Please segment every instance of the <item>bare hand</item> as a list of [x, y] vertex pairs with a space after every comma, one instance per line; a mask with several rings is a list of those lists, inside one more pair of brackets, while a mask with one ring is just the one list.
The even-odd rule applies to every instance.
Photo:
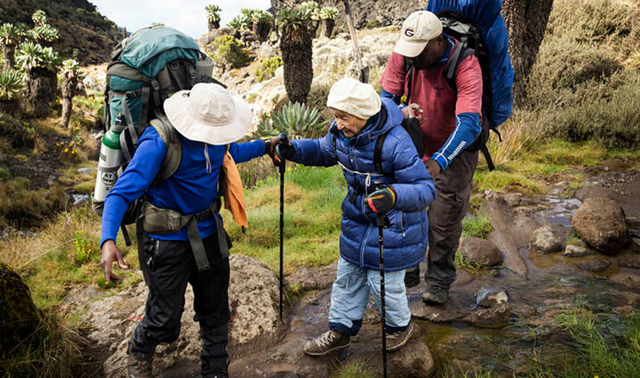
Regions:
[[416, 103], [413, 103], [401, 109], [403, 114], [404, 119], [405, 118], [417, 118], [419, 122], [423, 123], [423, 111], [421, 107]]
[[441, 173], [441, 168], [439, 164], [436, 160], [432, 159], [428, 159], [424, 164], [432, 178], [435, 180], [437, 176]]
[[105, 285], [109, 284], [112, 279], [117, 282], [121, 278], [111, 273], [112, 267], [112, 262], [117, 261], [120, 269], [128, 269], [127, 265], [124, 262], [121, 251], [118, 249], [113, 240], [107, 240], [102, 247], [102, 256], [101, 260], [100, 265], [103, 271], [105, 279]]

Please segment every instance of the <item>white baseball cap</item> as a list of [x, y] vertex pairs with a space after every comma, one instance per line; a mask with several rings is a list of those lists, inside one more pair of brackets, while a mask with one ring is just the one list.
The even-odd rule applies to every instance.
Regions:
[[401, 36], [397, 43], [393, 51], [403, 56], [411, 58], [417, 56], [422, 52], [429, 41], [434, 39], [442, 34], [442, 23], [434, 13], [426, 11], [418, 11], [410, 14], [408, 18], [403, 23], [401, 31]]
[[237, 96], [233, 96], [224, 88], [218, 84], [208, 83], [198, 83], [190, 90], [179, 91], [164, 101], [164, 109], [167, 117], [178, 132], [190, 140], [204, 142], [213, 145], [224, 145], [238, 140], [244, 136], [251, 123], [252, 114], [248, 105], [244, 100]]

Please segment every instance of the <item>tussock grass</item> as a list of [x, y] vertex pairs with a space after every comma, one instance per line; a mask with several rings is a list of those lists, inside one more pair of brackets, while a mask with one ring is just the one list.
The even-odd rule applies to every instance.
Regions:
[[337, 371], [333, 376], [335, 378], [373, 378], [378, 376], [375, 371], [373, 371], [367, 366], [366, 362], [358, 359], [354, 359], [340, 364]]
[[562, 328], [569, 332], [578, 350], [582, 357], [580, 366], [573, 366], [565, 376], [584, 376], [629, 377], [636, 376], [640, 369], [640, 313], [635, 312], [625, 318], [621, 322], [617, 322], [603, 314], [597, 315], [585, 308], [578, 305], [569, 313], [559, 316], [556, 321]]
[[4, 377], [69, 377], [79, 370], [78, 365], [81, 361], [81, 353], [80, 348], [88, 343], [79, 336], [76, 331], [70, 329], [63, 325], [63, 320], [58, 318], [53, 312], [45, 312], [38, 327], [30, 337], [22, 341], [17, 347], [10, 351], [0, 351], [0, 375]]
[[489, 220], [487, 215], [482, 214], [472, 216], [468, 216], [464, 218], [462, 224], [463, 228], [462, 237], [474, 237], [486, 239], [486, 238], [494, 229]]
[[[92, 212], [90, 206], [83, 206], [60, 214], [53, 220], [46, 223], [35, 237], [16, 236], [0, 241], [2, 252], [0, 259], [18, 272], [29, 287], [36, 306], [40, 309], [49, 310], [60, 304], [69, 287], [75, 284], [96, 282], [103, 275], [98, 265], [101, 254], [99, 247], [100, 235], [100, 218]], [[134, 252], [125, 258], [128, 265], [137, 267], [137, 254], [134, 247], [130, 249]], [[126, 273], [127, 285], [138, 277], [131, 273]], [[119, 247], [126, 254], [128, 249], [119, 243]]]
[[65, 190], [62, 186], [54, 185], [47, 189], [41, 188], [36, 190], [32, 190], [30, 180], [24, 177], [8, 178], [0, 179], [0, 222], [17, 227], [28, 227], [37, 225], [47, 218], [52, 216], [56, 212], [64, 208], [67, 198]]

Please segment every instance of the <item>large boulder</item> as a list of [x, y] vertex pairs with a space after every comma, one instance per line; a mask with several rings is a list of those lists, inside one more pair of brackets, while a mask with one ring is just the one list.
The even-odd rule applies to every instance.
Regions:
[[572, 221], [576, 232], [584, 242], [604, 254], [613, 255], [617, 254], [629, 241], [628, 228], [625, 221], [625, 215], [620, 205], [616, 202], [610, 199], [602, 197], [593, 197], [586, 200], [574, 215]]
[[4, 355], [6, 351], [11, 351], [14, 347], [25, 340], [37, 330], [40, 319], [40, 315], [31, 298], [29, 289], [21, 279], [19, 275], [12, 270], [8, 265], [0, 262], [0, 356]]
[[537, 229], [533, 232], [531, 244], [532, 249], [538, 252], [545, 254], [557, 252], [562, 252], [564, 245], [563, 237], [557, 229], [552, 226], [548, 225]]
[[462, 238], [460, 244], [460, 251], [462, 255], [472, 262], [484, 267], [489, 267], [502, 263], [502, 255], [499, 249], [490, 241], [484, 239], [473, 237], [469, 238]]
[[[274, 273], [264, 264], [250, 257], [242, 255], [230, 255], [231, 272], [230, 276], [229, 299], [232, 316], [229, 338], [229, 352], [232, 357], [243, 353], [247, 350], [266, 348], [279, 340], [283, 326], [279, 319], [279, 283]], [[88, 339], [102, 348], [110, 355], [104, 364], [105, 376], [116, 377], [124, 376], [126, 369], [126, 351], [129, 339], [133, 331], [143, 316], [147, 290], [143, 282], [135, 286], [110, 297], [98, 301], [91, 305], [87, 312], [86, 321], [92, 331], [87, 335]], [[156, 350], [154, 358], [154, 368], [157, 372], [182, 366], [199, 366], [201, 347], [199, 333], [199, 325], [194, 321], [193, 292], [189, 285], [185, 297], [185, 305], [179, 339], [171, 344], [161, 344]]]

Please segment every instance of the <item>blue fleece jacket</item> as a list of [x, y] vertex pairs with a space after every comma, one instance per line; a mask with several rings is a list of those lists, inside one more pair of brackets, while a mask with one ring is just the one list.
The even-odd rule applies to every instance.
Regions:
[[[131, 202], [144, 194], [149, 202], [158, 207], [176, 210], [185, 215], [199, 212], [209, 207], [216, 197], [217, 193], [218, 174], [222, 163], [226, 148], [189, 140], [180, 135], [180, 140], [182, 147], [182, 159], [176, 172], [166, 180], [155, 185], [151, 185], [159, 170], [166, 153], [166, 146], [154, 127], [147, 127], [141, 136], [138, 147], [130, 163], [106, 197], [102, 219], [102, 229], [101, 246], [107, 239], [115, 240], [126, 209]], [[261, 140], [248, 143], [230, 143], [229, 151], [237, 164], [263, 155], [266, 147]], [[216, 232], [215, 220], [211, 218], [198, 223], [198, 228], [203, 239]], [[186, 228], [175, 233], [151, 236], [163, 240], [188, 240]], [[210, 168], [208, 171], [205, 150], [207, 150]]]

